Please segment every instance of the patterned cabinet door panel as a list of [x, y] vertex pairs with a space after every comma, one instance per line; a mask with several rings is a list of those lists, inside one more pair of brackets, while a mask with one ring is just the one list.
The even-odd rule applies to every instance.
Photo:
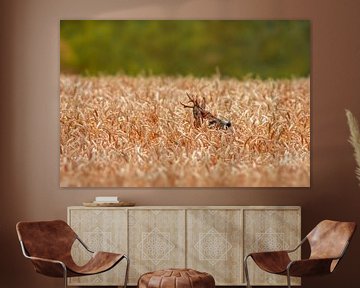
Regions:
[[129, 280], [130, 284], [136, 284], [140, 275], [146, 272], [151, 271], [168, 268], [181, 268], [185, 267], [185, 210], [147, 209], [135, 210], [129, 210], [129, 254], [131, 261]]
[[[252, 252], [283, 250], [295, 248], [301, 242], [300, 220], [301, 222], [300, 209], [273, 209], [265, 209], [253, 210], [244, 210], [244, 251], [245, 255]], [[267, 273], [258, 268], [252, 259], [248, 259], [250, 281], [252, 285], [286, 285], [286, 276], [281, 276]], [[301, 255], [300, 249], [291, 255], [291, 259], [300, 259]], [[292, 278], [292, 284], [296, 285], [300, 285], [301, 282], [299, 278]]]
[[242, 210], [219, 210], [221, 209], [211, 210], [207, 209], [205, 210], [187, 210], [187, 267], [197, 270], [207, 272], [213, 275], [217, 285], [238, 285], [242, 283], [242, 261], [243, 257], [242, 248]]
[[[127, 214], [126, 209], [69, 209], [68, 218], [69, 224], [89, 248], [94, 251], [102, 251], [120, 253], [127, 253]], [[121, 261], [117, 266], [107, 272], [91, 276], [69, 278], [69, 285], [122, 285], [125, 273], [126, 261]], [[89, 258], [89, 253], [76, 241], [72, 250], [72, 254], [75, 261], [80, 264], [86, 263]]]

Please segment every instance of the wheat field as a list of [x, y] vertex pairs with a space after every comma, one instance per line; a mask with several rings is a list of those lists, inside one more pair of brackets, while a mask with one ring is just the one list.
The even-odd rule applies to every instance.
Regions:
[[[125, 76], [109, 76], [89, 77], [60, 75], [60, 187], [306, 187], [310, 185], [310, 78], [297, 78], [284, 80], [234, 79], [222, 79], [218, 74], [210, 78], [146, 76], [131, 77]], [[210, 128], [204, 122], [200, 128], [194, 128], [194, 120], [191, 109], [186, 109], [180, 104], [188, 101], [186, 92], [206, 99], [206, 109], [221, 119], [231, 120], [231, 129], [221, 130]]]

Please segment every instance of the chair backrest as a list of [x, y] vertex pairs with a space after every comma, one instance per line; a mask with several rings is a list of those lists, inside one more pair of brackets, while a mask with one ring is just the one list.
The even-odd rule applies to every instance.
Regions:
[[[356, 228], [356, 222], [341, 222], [328, 220], [324, 220], [317, 225], [307, 236], [310, 245], [311, 251], [310, 258], [336, 258], [342, 256], [349, 243]], [[332, 269], [333, 270], [337, 263], [337, 261], [335, 265]]]
[[60, 260], [69, 257], [72, 246], [77, 236], [67, 223], [61, 220], [56, 220], [52, 221], [28, 222], [21, 222], [17, 223], [16, 228], [19, 240], [22, 241], [27, 252], [31, 256], [43, 258]]

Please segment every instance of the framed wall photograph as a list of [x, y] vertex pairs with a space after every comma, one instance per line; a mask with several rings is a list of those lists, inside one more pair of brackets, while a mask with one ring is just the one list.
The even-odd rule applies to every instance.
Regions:
[[91, 20], [60, 20], [60, 187], [310, 187], [310, 66], [310, 21], [303, 20]]

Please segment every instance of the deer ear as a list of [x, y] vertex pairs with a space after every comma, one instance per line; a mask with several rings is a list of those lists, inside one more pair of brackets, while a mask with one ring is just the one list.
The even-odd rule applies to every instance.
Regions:
[[205, 97], [203, 97], [203, 100], [201, 104], [201, 108], [204, 109], [205, 109], [206, 103]]

